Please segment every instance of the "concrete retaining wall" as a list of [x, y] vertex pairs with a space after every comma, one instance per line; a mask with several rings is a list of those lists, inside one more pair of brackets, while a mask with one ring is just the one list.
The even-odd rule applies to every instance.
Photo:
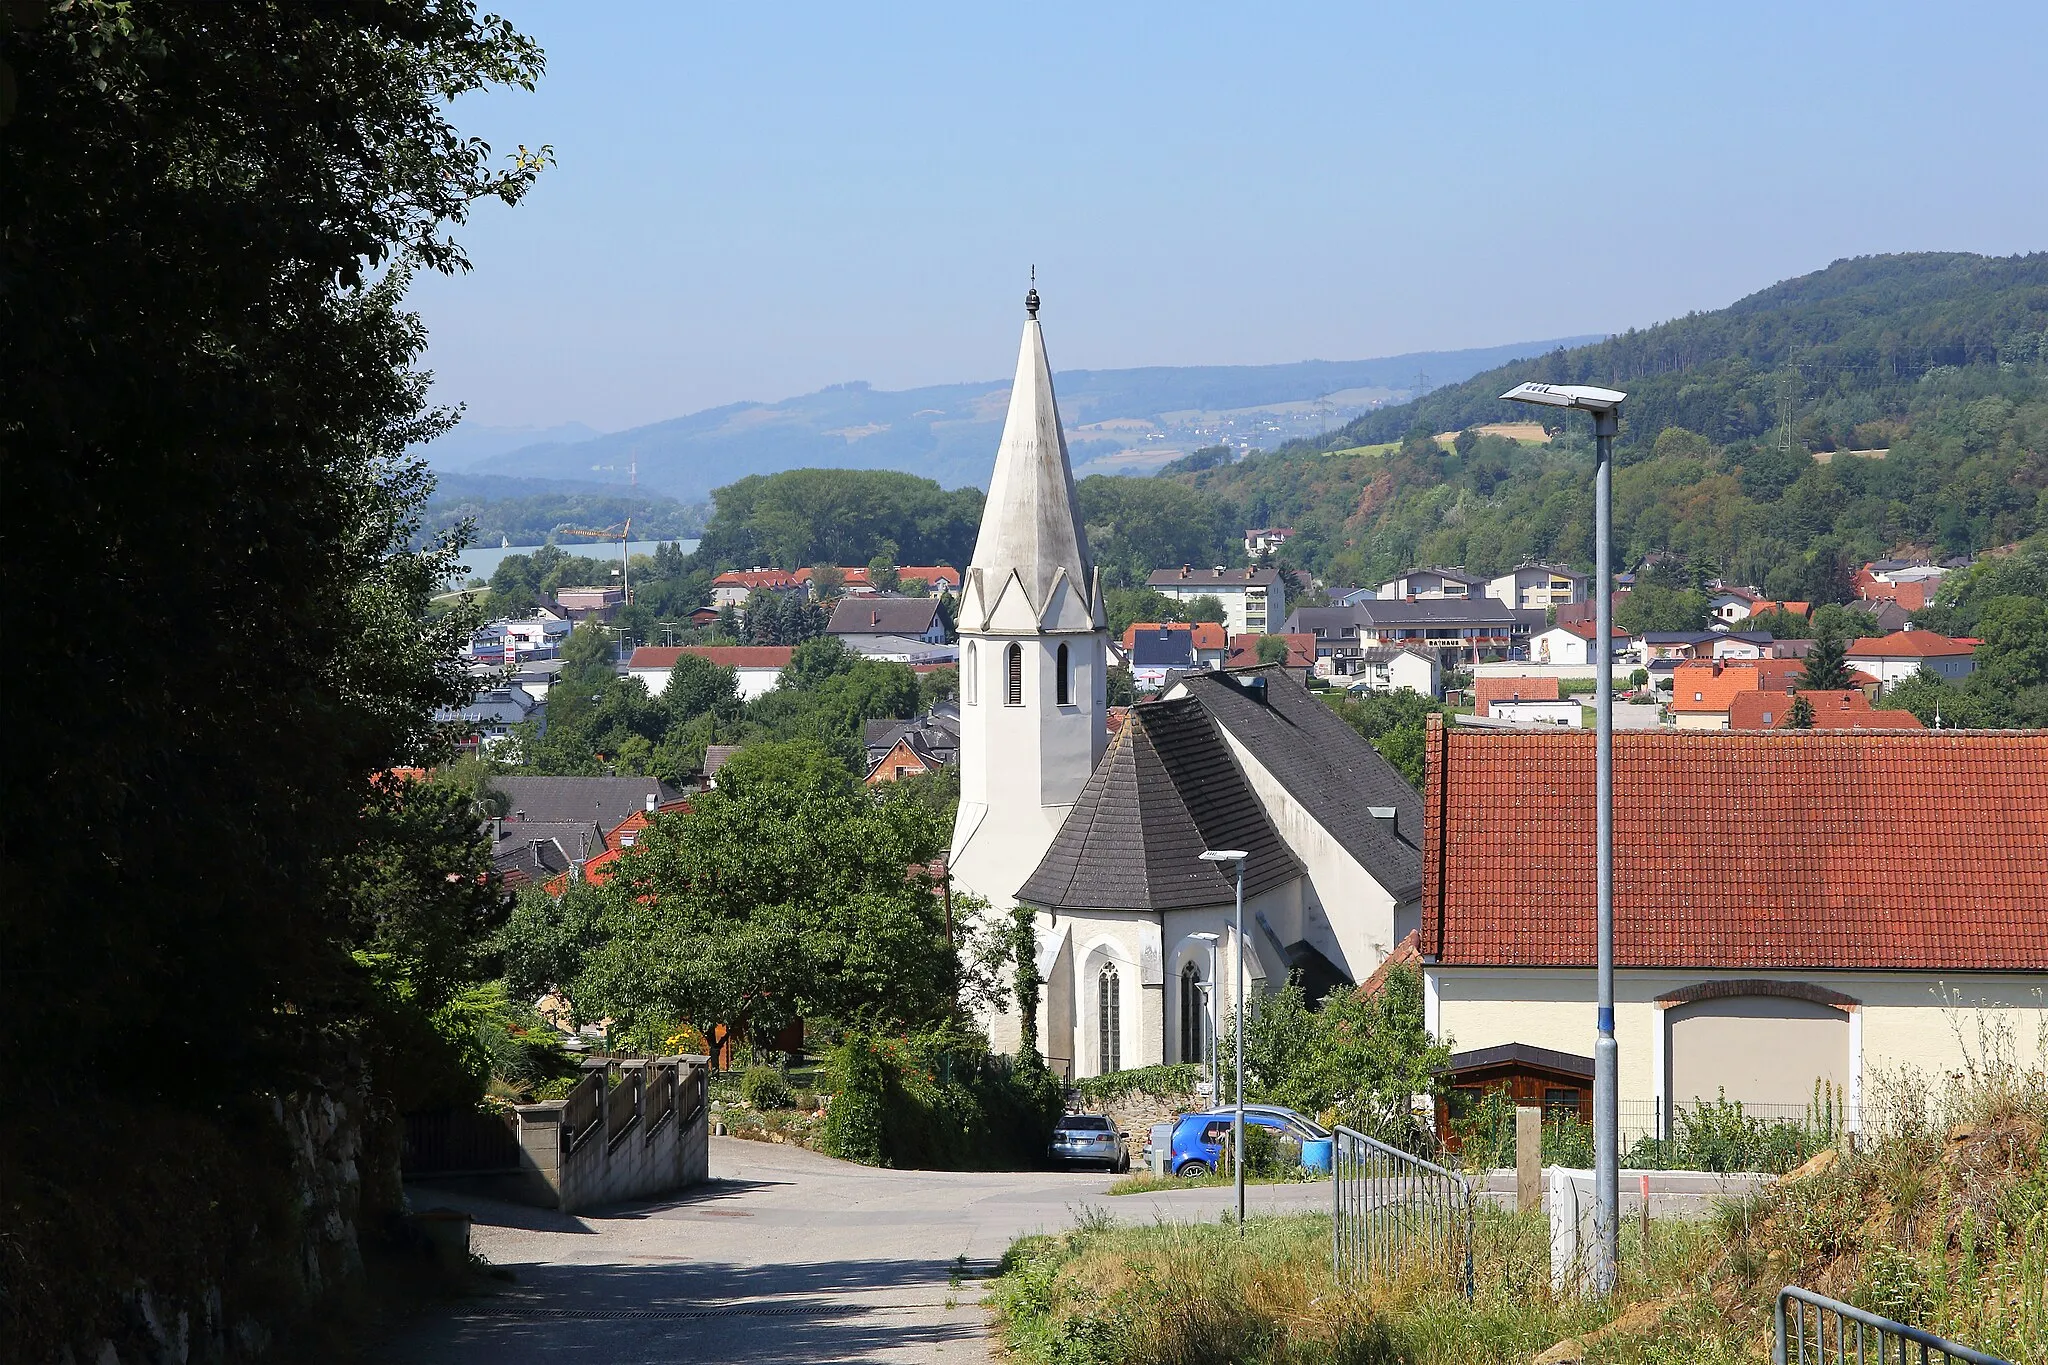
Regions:
[[[596, 1072], [619, 1071], [618, 1086], [629, 1090], [633, 1101], [598, 1104], [599, 1122], [566, 1142], [563, 1119], [569, 1103], [560, 1100], [516, 1107], [522, 1168], [520, 1199], [569, 1212], [673, 1192], [708, 1178], [708, 1058], [681, 1056], [590, 1065]], [[671, 1085], [675, 1102], [665, 1105], [660, 1096]]]

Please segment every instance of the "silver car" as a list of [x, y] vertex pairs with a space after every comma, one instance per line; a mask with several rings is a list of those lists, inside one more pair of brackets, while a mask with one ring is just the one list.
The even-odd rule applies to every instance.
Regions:
[[1097, 1165], [1108, 1172], [1123, 1172], [1129, 1169], [1129, 1159], [1123, 1143], [1128, 1134], [1118, 1132], [1106, 1115], [1064, 1115], [1056, 1124], [1048, 1151], [1048, 1160], [1057, 1165]]

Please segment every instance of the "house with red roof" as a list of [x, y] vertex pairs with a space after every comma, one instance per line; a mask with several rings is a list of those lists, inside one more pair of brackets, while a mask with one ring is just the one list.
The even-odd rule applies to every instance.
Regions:
[[[1122, 647], [1128, 653], [1135, 650], [1138, 637], [1142, 634], [1150, 636], [1154, 641], [1185, 635], [1195, 666], [1219, 668], [1224, 666], [1230, 651], [1230, 638], [1223, 623], [1137, 622], [1126, 628], [1121, 638]], [[1311, 647], [1313, 651], [1313, 637], [1309, 636]]]
[[1757, 690], [1737, 694], [1730, 705], [1727, 729], [1738, 730], [1794, 729], [1794, 698], [1804, 699], [1813, 719], [1805, 728], [1820, 730], [1917, 730], [1925, 728], [1914, 714], [1903, 710], [1876, 710], [1863, 690], [1805, 690], [1795, 693]]
[[757, 589], [786, 594], [807, 590], [809, 571], [791, 572], [773, 568], [756, 567], [748, 570], [729, 570], [716, 575], [710, 582], [711, 603], [713, 608], [725, 605], [742, 606]]
[[664, 691], [671, 672], [682, 655], [692, 655], [734, 670], [741, 700], [751, 700], [775, 688], [793, 656], [793, 646], [699, 646], [665, 647], [642, 646], [634, 649], [627, 663], [627, 676], [641, 679], [651, 694], [658, 696]]
[[[1277, 635], [1288, 644], [1288, 654], [1281, 665], [1296, 671], [1303, 677], [1316, 666], [1315, 636], [1309, 633]], [[1230, 636], [1224, 666], [1230, 668], [1246, 668], [1259, 666], [1261, 661], [1258, 654], [1259, 642], [1266, 637], [1255, 632]]]
[[[1586, 665], [1592, 663], [1593, 645], [1597, 637], [1597, 626], [1591, 619], [1557, 624], [1533, 636], [1529, 646], [1529, 658], [1532, 662], [1557, 665]], [[1618, 663], [1631, 646], [1632, 637], [1619, 627], [1611, 627], [1612, 639], [1609, 656]]]
[[[2008, 1037], [2021, 1067], [2048, 1064], [2039, 1039], [2048, 1010], [2048, 731], [1810, 731], [1724, 734], [1625, 730], [1614, 737], [1615, 1016], [1624, 1143], [1668, 1131], [1675, 1110], [1725, 1095], [1759, 1118], [1801, 1117], [1820, 1085], [1838, 1097], [1856, 1128], [1872, 1077], [1909, 1068], [1932, 1081], [1962, 1068], [1981, 1035]], [[1584, 732], [1471, 730], [1429, 721], [1420, 931], [1428, 1030], [1464, 1049], [1526, 1049], [1587, 1062], [1595, 1034], [1595, 737]]]
[[1973, 673], [1976, 641], [1952, 638], [1928, 630], [1908, 629], [1881, 637], [1867, 637], [1853, 641], [1846, 652], [1849, 665], [1875, 677], [1883, 687], [1905, 679], [1925, 667], [1947, 680], [1957, 681]]

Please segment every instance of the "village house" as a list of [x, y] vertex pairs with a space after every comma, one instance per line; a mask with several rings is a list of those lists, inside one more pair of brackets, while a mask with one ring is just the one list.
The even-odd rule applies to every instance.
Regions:
[[1891, 602], [1907, 612], [1918, 612], [1931, 605], [1942, 581], [1950, 570], [1945, 567], [1920, 561], [1885, 559], [1865, 564], [1854, 577], [1854, 589], [1861, 602], [1873, 604]]
[[1485, 593], [1511, 607], [1523, 610], [1543, 610], [1568, 606], [1586, 600], [1589, 580], [1587, 575], [1556, 565], [1539, 563], [1524, 565], [1488, 580]]
[[1805, 667], [1799, 660], [1754, 659], [1733, 661], [1700, 661], [1683, 664], [1672, 672], [1672, 697], [1668, 707], [1675, 728], [1683, 730], [1723, 730], [1731, 728], [1731, 708], [1742, 693], [1761, 691], [1784, 696], [1796, 687]]
[[710, 604], [712, 608], [730, 605], [736, 607], [743, 606], [754, 591], [763, 590], [783, 595], [805, 591], [809, 571], [801, 577], [796, 573], [774, 568], [756, 567], [748, 570], [727, 570], [715, 576], [710, 582]]
[[[1371, 645], [1329, 660], [1330, 670], [1326, 676], [1346, 682], [1352, 691], [1390, 692], [1407, 689], [1435, 700], [1442, 693], [1442, 668], [1435, 654], [1403, 646]], [[1314, 650], [1313, 636], [1288, 636], [1290, 640], [1307, 640], [1309, 649]]]
[[1263, 662], [1259, 656], [1260, 641], [1271, 637], [1286, 642], [1287, 654], [1279, 663], [1303, 680], [1316, 671], [1317, 659], [1314, 637], [1307, 635], [1274, 634], [1270, 635], [1244, 634], [1229, 638], [1227, 653], [1220, 665], [1227, 668], [1245, 668], [1258, 666]]
[[740, 698], [749, 701], [775, 689], [794, 655], [792, 646], [698, 646], [664, 647], [642, 646], [634, 649], [627, 663], [627, 675], [641, 680], [652, 695], [659, 696], [664, 692], [671, 672], [679, 658], [685, 655], [696, 656], [716, 665], [734, 669]]
[[1245, 531], [1243, 537], [1244, 550], [1247, 558], [1255, 560], [1276, 553], [1294, 533], [1293, 528], [1262, 528]]
[[1318, 656], [1341, 660], [1373, 645], [1408, 647], [1431, 654], [1447, 666], [1511, 658], [1543, 624], [1544, 611], [1519, 611], [1482, 594], [1476, 598], [1394, 599], [1360, 598], [1335, 607], [1297, 609], [1286, 623], [1287, 632], [1314, 635]]
[[[1598, 633], [1595, 621], [1585, 621], [1552, 626], [1534, 635], [1530, 642], [1528, 658], [1534, 663], [1564, 665], [1591, 665]], [[1611, 626], [1610, 660], [1616, 663], [1623, 661], [1632, 647], [1632, 637], [1618, 626]]]
[[834, 608], [825, 631], [857, 651], [866, 652], [864, 645], [880, 647], [883, 643], [908, 639], [935, 646], [946, 643], [946, 622], [936, 597], [849, 596], [841, 599]]
[[459, 727], [462, 737], [458, 742], [465, 747], [494, 748], [509, 738], [513, 726], [532, 721], [545, 725], [545, 703], [514, 683], [485, 687], [469, 702], [458, 708], [440, 708], [434, 714], [434, 723]]
[[1907, 679], [1924, 667], [1946, 680], [1958, 681], [1974, 672], [1975, 641], [1947, 637], [1932, 631], [1907, 629], [1888, 636], [1857, 639], [1847, 647], [1847, 663], [1873, 676], [1883, 687]]
[[[960, 572], [947, 565], [932, 566], [899, 566], [896, 571], [899, 585], [909, 584], [913, 581], [923, 584], [925, 595], [936, 596], [956, 592], [961, 580]], [[841, 596], [872, 596], [881, 591], [874, 583], [868, 565], [837, 568]], [[810, 589], [814, 596], [818, 595], [816, 582], [810, 569], [798, 570], [798, 576]], [[898, 592], [907, 590], [900, 586]]]
[[[1615, 736], [1615, 1010], [1623, 1141], [1670, 1132], [1674, 1111], [1725, 1096], [1757, 1118], [1802, 1118], [1820, 1086], [1837, 1095], [1855, 1129], [1876, 1076], [1912, 1067], [1930, 1083], [1963, 1067], [1985, 1038], [2002, 1038], [2021, 1065], [2043, 1065], [2039, 1041], [2048, 1012], [2048, 807], [2040, 799], [2040, 775], [2048, 769], [2048, 732], [1823, 731], [1755, 734], [1620, 733]], [[1475, 732], [1430, 721], [1421, 937], [1428, 1030], [1470, 1051], [1521, 1046], [1583, 1059], [1594, 1037], [1594, 740], [1588, 733]]]
[[1184, 564], [1177, 569], [1161, 569], [1151, 572], [1146, 585], [1166, 596], [1186, 603], [1207, 595], [1219, 599], [1225, 614], [1224, 625], [1228, 634], [1265, 633], [1287, 616], [1285, 585], [1281, 570], [1272, 566], [1238, 568], [1219, 565], [1203, 569]]
[[1124, 631], [1120, 643], [1127, 655], [1134, 649], [1138, 636], [1148, 633], [1167, 632], [1186, 635], [1191, 667], [1219, 668], [1225, 666], [1230, 650], [1230, 642], [1224, 626], [1218, 623], [1135, 622]]
[[1795, 693], [1755, 690], [1735, 694], [1730, 703], [1727, 729], [1736, 730], [1795, 729], [1794, 696], [1804, 701], [1812, 716], [1808, 729], [1891, 730], [1925, 728], [1911, 712], [1876, 709], [1862, 690], [1808, 690]]
[[1439, 566], [1409, 570], [1369, 590], [1359, 590], [1340, 599], [1341, 605], [1350, 605], [1357, 601], [1372, 599], [1386, 600], [1472, 599], [1484, 595], [1487, 579], [1483, 576], [1470, 573], [1461, 568]]

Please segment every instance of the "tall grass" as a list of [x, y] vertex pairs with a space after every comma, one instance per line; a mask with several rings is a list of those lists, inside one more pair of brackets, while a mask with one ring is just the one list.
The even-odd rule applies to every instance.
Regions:
[[1475, 1230], [1475, 1297], [1467, 1302], [1449, 1279], [1417, 1272], [1396, 1281], [1340, 1286], [1331, 1274], [1329, 1217], [1310, 1215], [1254, 1220], [1241, 1241], [1229, 1225], [1114, 1226], [1100, 1216], [1064, 1236], [1029, 1238], [1013, 1247], [990, 1299], [1014, 1354], [1039, 1362], [1407, 1362], [1411, 1365], [1525, 1361], [1562, 1339], [1607, 1327], [1592, 1358], [1641, 1365], [1769, 1360], [1772, 1303], [1780, 1286], [1794, 1283], [1917, 1324], [2024, 1365], [2048, 1365], [2048, 1076], [2038, 1061], [2022, 1065], [2008, 1039], [1988, 1038], [1941, 1084], [1901, 1073], [1871, 1087], [1861, 1146], [1842, 1145], [1833, 1168], [1723, 1203], [1706, 1219], [1624, 1225], [1622, 1281], [1608, 1300], [1551, 1293], [1546, 1225], [1541, 1215], [1483, 1208]]

